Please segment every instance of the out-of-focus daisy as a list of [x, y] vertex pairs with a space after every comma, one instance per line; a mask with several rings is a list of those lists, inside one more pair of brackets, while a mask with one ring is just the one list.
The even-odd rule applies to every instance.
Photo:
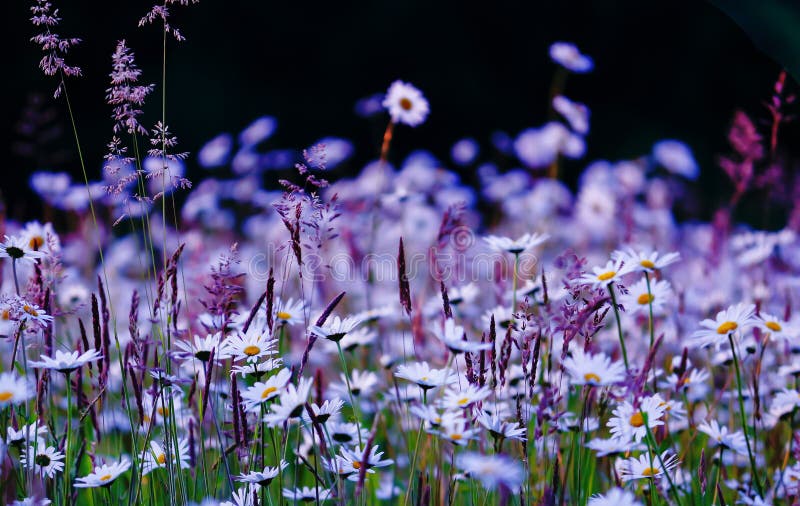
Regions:
[[375, 372], [355, 369], [351, 371], [349, 378], [345, 377], [344, 373], [340, 373], [340, 378], [341, 382], [332, 384], [330, 387], [332, 393], [340, 395], [344, 398], [349, 398], [347, 385], [349, 379], [349, 391], [355, 397], [370, 397], [380, 385], [380, 379]]
[[699, 401], [705, 398], [709, 389], [707, 382], [710, 377], [710, 373], [704, 369], [693, 369], [680, 376], [674, 373], [670, 374], [663, 381], [659, 382], [659, 387], [664, 388], [668, 388], [676, 392], [685, 392], [689, 400], [694, 401]]
[[560, 122], [550, 122], [539, 128], [529, 128], [521, 132], [514, 141], [513, 146], [514, 152], [522, 163], [529, 168], [534, 169], [546, 167], [556, 161], [559, 155], [574, 159], [580, 158], [585, 154], [586, 146], [583, 137], [572, 132]]
[[619, 362], [612, 362], [611, 359], [604, 354], [600, 353], [593, 355], [586, 354], [581, 351], [574, 351], [572, 356], [565, 359], [562, 364], [570, 377], [570, 382], [574, 385], [606, 386], [622, 382], [625, 378], [625, 367]]
[[251, 326], [245, 335], [237, 334], [229, 336], [223, 343], [223, 349], [225, 353], [234, 358], [235, 361], [245, 360], [249, 363], [257, 362], [260, 358], [276, 354], [277, 352], [274, 347], [278, 341], [271, 338], [253, 326]]
[[96, 350], [92, 349], [81, 354], [77, 351], [68, 353], [56, 350], [53, 358], [45, 356], [41, 356], [39, 361], [29, 361], [29, 365], [34, 368], [40, 368], [54, 370], [67, 374], [83, 366], [88, 363], [102, 358], [102, 354]]
[[590, 497], [587, 506], [642, 506], [641, 502], [636, 500], [636, 496], [632, 492], [624, 490], [620, 488], [612, 488], [604, 494], [597, 494]]
[[652, 272], [659, 270], [680, 260], [680, 252], [671, 252], [661, 256], [657, 251], [637, 251], [631, 248], [625, 251], [617, 250], [612, 254], [612, 258], [616, 260], [621, 260], [630, 265], [632, 270], [647, 272]]
[[606, 288], [608, 284], [618, 282], [625, 275], [632, 272], [633, 268], [630, 264], [624, 263], [621, 259], [610, 260], [603, 266], [597, 266], [592, 269], [591, 273], [584, 273], [578, 280], [581, 284], [595, 288]]
[[238, 481], [256, 485], [265, 486], [269, 485], [280, 473], [284, 469], [288, 466], [288, 462], [281, 460], [280, 465], [273, 467], [267, 466], [261, 471], [252, 471], [246, 474], [239, 475], [236, 479]]
[[704, 422], [697, 426], [698, 430], [708, 435], [711, 441], [716, 444], [732, 450], [741, 455], [747, 455], [748, 453], [744, 434], [740, 431], [730, 432], [726, 426], [720, 426], [716, 419], [709, 422]]
[[466, 452], [458, 455], [456, 465], [470, 477], [478, 481], [488, 490], [493, 490], [499, 487], [504, 487], [515, 492], [525, 480], [525, 474], [519, 461], [502, 454], [486, 455], [474, 452]]
[[329, 421], [326, 428], [331, 444], [349, 445], [353, 445], [357, 444], [359, 440], [366, 440], [369, 436], [369, 431], [355, 423], [349, 423]]
[[776, 417], [780, 417], [793, 411], [800, 406], [800, 394], [797, 390], [784, 388], [776, 394], [770, 406], [770, 414]]
[[28, 400], [34, 395], [34, 391], [29, 385], [26, 379], [18, 377], [16, 373], [10, 372], [0, 373], [0, 408], [4, 408], [11, 405], [18, 405]]
[[385, 98], [382, 103], [383, 107], [387, 109], [394, 123], [403, 123], [412, 127], [415, 127], [423, 123], [430, 111], [428, 102], [420, 91], [411, 84], [398, 80], [390, 85]]
[[628, 459], [619, 459], [615, 464], [616, 470], [622, 482], [641, 479], [661, 477], [667, 473], [671, 473], [677, 466], [679, 462], [677, 456], [673, 455], [667, 450], [662, 453], [660, 457], [646, 453], [637, 457], [632, 457]]
[[551, 45], [549, 51], [551, 59], [569, 70], [576, 73], [586, 73], [591, 71], [594, 65], [592, 59], [588, 56], [582, 54], [574, 44], [566, 42], [556, 42]]
[[285, 325], [290, 326], [304, 322], [305, 318], [306, 304], [301, 300], [295, 300], [291, 298], [284, 302], [280, 301], [277, 305], [275, 311], [275, 320], [278, 325]]
[[258, 412], [262, 405], [266, 402], [278, 396], [281, 391], [291, 378], [291, 371], [284, 368], [265, 382], [258, 382], [241, 393], [241, 395], [246, 411], [251, 412]]
[[284, 361], [280, 358], [270, 358], [261, 362], [247, 363], [239, 365], [235, 365], [231, 367], [231, 373], [240, 375], [243, 377], [252, 376], [257, 379], [261, 378], [265, 374], [282, 366]]
[[457, 375], [443, 369], [432, 369], [427, 362], [414, 362], [400, 365], [397, 369], [395, 376], [409, 381], [416, 384], [421, 388], [425, 390], [451, 383], [457, 381]]
[[441, 423], [434, 428], [428, 429], [429, 433], [438, 435], [442, 438], [458, 446], [466, 446], [471, 440], [476, 438], [480, 431], [476, 429], [468, 428], [463, 417], [453, 413], [444, 413], [441, 420]]
[[766, 313], [762, 313], [757, 317], [757, 321], [756, 325], [765, 333], [769, 333], [772, 339], [783, 339], [787, 341], [791, 341], [797, 338], [800, 334], [800, 329], [794, 326], [792, 322], [788, 322], [776, 316]]
[[[662, 399], [656, 395], [641, 399], [639, 408], [635, 408], [630, 402], [624, 401], [614, 409], [612, 418], [607, 423], [613, 436], [628, 441], [632, 440], [638, 443], [645, 437], [648, 428], [652, 430], [656, 427], [664, 424], [663, 419], [666, 409]], [[647, 426], [645, 426], [645, 417], [647, 421]]]
[[491, 248], [500, 252], [506, 252], [518, 255], [525, 251], [533, 248], [545, 242], [549, 237], [547, 234], [527, 233], [516, 239], [512, 239], [508, 237], [504, 237], [491, 235], [484, 238]]
[[584, 135], [588, 133], [589, 129], [589, 109], [583, 104], [572, 101], [566, 97], [559, 95], [552, 100], [553, 109], [560, 114], [566, 119], [573, 131], [579, 134]]
[[30, 248], [23, 237], [13, 237], [6, 235], [4, 242], [0, 243], [0, 258], [9, 258], [15, 261], [19, 261], [31, 263], [35, 263], [36, 259], [42, 258], [44, 253]]
[[[343, 350], [348, 351], [352, 351], [361, 346], [367, 346], [373, 343], [377, 337], [377, 333], [373, 330], [368, 328], [362, 327], [363, 328], [358, 328], [346, 334], [339, 343]], [[335, 343], [331, 342], [327, 342], [332, 345], [335, 352]]]
[[77, 478], [74, 486], [77, 488], [85, 488], [108, 487], [122, 474], [130, 469], [131, 463], [126, 457], [118, 462], [108, 463], [96, 466], [91, 473], [86, 476]]
[[464, 340], [465, 332], [463, 327], [456, 325], [452, 318], [447, 318], [444, 323], [444, 327], [441, 329], [435, 327], [433, 330], [434, 335], [454, 354], [466, 352], [472, 352], [491, 349], [491, 343], [477, 343]]
[[620, 302], [625, 308], [627, 313], [634, 314], [641, 313], [648, 314], [650, 309], [651, 303], [654, 315], [661, 314], [666, 303], [669, 302], [673, 294], [670, 283], [665, 280], [651, 281], [649, 290], [648, 291], [647, 280], [643, 278], [628, 287], [628, 294], [623, 294], [620, 298]]
[[24, 468], [32, 470], [38, 474], [52, 478], [59, 472], [63, 472], [64, 466], [64, 454], [59, 451], [53, 446], [37, 445], [36, 448], [29, 446], [25, 452], [20, 458]]
[[657, 163], [664, 167], [670, 172], [687, 178], [692, 180], [697, 178], [699, 171], [699, 167], [693, 156], [692, 152], [686, 144], [676, 140], [664, 140], [655, 144], [653, 148], [653, 156]]
[[[146, 475], [157, 469], [166, 467], [167, 463], [167, 452], [162, 444], [155, 441], [150, 441], [149, 448], [141, 453], [140, 458], [142, 462], [142, 475]], [[169, 450], [173, 463], [177, 465], [182, 469], [186, 469], [190, 468], [189, 457], [190, 459], [188, 441], [182, 438], [178, 440], [178, 454], [176, 455], [175, 445], [170, 446]]]
[[44, 445], [44, 438], [49, 433], [49, 429], [47, 425], [38, 421], [27, 425], [23, 425], [17, 430], [10, 426], [8, 428], [6, 442], [9, 446], [34, 446], [34, 441], [38, 441], [36, 446], [40, 446]]
[[597, 453], [597, 457], [602, 457], [610, 455], [627, 453], [633, 450], [637, 450], [641, 448], [642, 444], [633, 444], [627, 440], [614, 437], [607, 439], [596, 438], [586, 442], [586, 447], [593, 450]]
[[309, 331], [319, 336], [332, 341], [337, 342], [341, 341], [348, 332], [350, 332], [363, 322], [352, 315], [343, 319], [338, 316], [334, 316], [322, 326], [313, 325], [309, 326]]
[[728, 341], [728, 335], [732, 333], [740, 333], [750, 328], [759, 322], [755, 317], [755, 305], [746, 303], [739, 303], [717, 313], [714, 319], [706, 319], [700, 322], [701, 329], [694, 332], [692, 336], [695, 346], [700, 347], [704, 347], [714, 345], [718, 347]]

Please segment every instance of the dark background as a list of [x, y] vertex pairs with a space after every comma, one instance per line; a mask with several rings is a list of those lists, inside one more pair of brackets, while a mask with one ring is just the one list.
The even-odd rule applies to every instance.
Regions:
[[[172, 6], [173, 20], [187, 38], [182, 44], [169, 40], [167, 58], [167, 122], [180, 139], [182, 149], [195, 153], [203, 143], [221, 131], [236, 132], [264, 113], [276, 116], [280, 127], [268, 146], [301, 149], [329, 134], [349, 138], [356, 144], [356, 157], [338, 173], [351, 173], [377, 155], [386, 118], [364, 119], [353, 114], [354, 102], [367, 95], [384, 91], [393, 79], [408, 80], [423, 90], [431, 104], [432, 114], [422, 127], [399, 131], [392, 148], [393, 161], [414, 148], [427, 148], [446, 161], [453, 142], [465, 136], [475, 137], [487, 151], [491, 133], [499, 128], [511, 134], [547, 121], [549, 87], [555, 68], [548, 55], [548, 45], [557, 40], [573, 41], [595, 60], [595, 72], [570, 77], [565, 95], [587, 104], [593, 112], [586, 158], [567, 164], [565, 177], [571, 182], [589, 160], [634, 158], [649, 152], [655, 140], [674, 137], [690, 144], [701, 166], [702, 216], [731, 192], [714, 159], [728, 150], [725, 135], [734, 111], [739, 107], [755, 118], [767, 118], [763, 105], [783, 65], [794, 71], [799, 51], [784, 39], [796, 35], [798, 8], [779, 0], [744, 2], [685, 0], [655, 1], [625, 0], [542, 2], [500, 1], [473, 3], [425, 0], [341, 2], [280, 2], [204, 0], [189, 7]], [[63, 100], [51, 100], [55, 82], [38, 71], [39, 49], [28, 39], [37, 32], [29, 22], [28, 1], [5, 2], [4, 87], [2, 135], [5, 159], [0, 186], [11, 217], [36, 217], [40, 206], [26, 187], [30, 171], [46, 168], [80, 174]], [[83, 67], [84, 77], [70, 80], [69, 87], [91, 179], [99, 179], [102, 154], [111, 135], [110, 107], [104, 104], [111, 54], [118, 39], [125, 38], [135, 52], [145, 82], [158, 84], [146, 108], [148, 126], [161, 117], [161, 34], [158, 26], [137, 27], [137, 21], [150, 7], [147, 1], [106, 2], [54, 0], [63, 20], [57, 33], [84, 39], [67, 60]], [[55, 114], [53, 139], [36, 149], [35, 156], [20, 156], [18, 123], [31, 92], [47, 98], [41, 107]], [[796, 151], [796, 126], [785, 129], [783, 143]], [[203, 176], [190, 157], [190, 177], [196, 180]], [[473, 171], [464, 170], [465, 179], [475, 182]]]

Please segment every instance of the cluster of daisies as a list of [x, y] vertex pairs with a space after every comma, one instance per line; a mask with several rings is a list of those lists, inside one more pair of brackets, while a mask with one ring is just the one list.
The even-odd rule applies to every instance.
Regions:
[[[587, 163], [575, 190], [557, 180], [559, 164], [584, 157], [590, 110], [556, 90], [551, 106], [561, 120], [513, 134], [498, 130], [487, 143], [457, 138], [447, 159], [421, 149], [398, 161], [390, 148], [404, 127], [424, 128], [431, 109], [423, 93], [409, 82], [395, 81], [386, 92], [358, 101], [356, 113], [385, 127], [377, 160], [354, 168], [351, 142], [329, 136], [301, 154], [271, 145], [276, 119], [259, 117], [236, 137], [222, 133], [198, 151], [197, 165], [215, 171], [189, 191], [181, 209], [167, 209], [142, 199], [137, 218], [121, 218], [122, 195], [99, 191], [109, 180], [74, 185], [65, 174], [37, 173], [30, 179], [48, 214], [60, 209], [68, 218], [54, 223], [7, 223], [1, 248], [0, 345], [0, 502], [16, 504], [188, 504], [242, 506], [273, 504], [562, 504], [632, 506], [660, 504], [794, 504], [800, 497], [800, 434], [797, 430], [800, 324], [794, 307], [800, 278], [800, 247], [795, 230], [755, 231], [733, 224], [676, 221], [674, 211], [700, 169], [686, 144], [666, 139], [636, 159]], [[550, 49], [560, 87], [566, 75], [591, 73], [595, 62], [571, 43], [555, 43]], [[467, 185], [449, 164], [477, 173], [479, 187]], [[351, 175], [329, 183], [326, 170], [339, 166]], [[182, 177], [185, 161], [178, 156], [169, 167]]]

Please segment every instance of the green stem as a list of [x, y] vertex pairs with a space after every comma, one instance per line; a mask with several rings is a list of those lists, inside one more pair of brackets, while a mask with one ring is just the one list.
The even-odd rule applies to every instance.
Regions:
[[613, 283], [608, 283], [607, 288], [611, 298], [616, 322], [623, 360], [627, 373], [629, 370], [629, 365], [623, 334], [620, 315], [615, 293], [613, 286]]
[[751, 468], [752, 476], [758, 494], [763, 497], [763, 490], [757, 473], [757, 469], [755, 459], [751, 447], [747, 421], [743, 398], [742, 383], [739, 363], [732, 332], [727, 334], [731, 346], [736, 376], [737, 382], [738, 400], [743, 429]]

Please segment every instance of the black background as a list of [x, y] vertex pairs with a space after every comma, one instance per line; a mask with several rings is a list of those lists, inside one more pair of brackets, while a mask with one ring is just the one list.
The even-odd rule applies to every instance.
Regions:
[[[586, 158], [567, 164], [565, 177], [571, 182], [590, 159], [632, 159], [649, 152], [655, 140], [674, 137], [690, 144], [703, 171], [697, 189], [704, 196], [701, 216], [727, 197], [731, 189], [715, 163], [715, 156], [728, 150], [725, 135], [734, 111], [740, 107], [755, 118], [767, 118], [761, 102], [768, 98], [782, 65], [760, 50], [742, 28], [714, 5], [701, 0], [520, 2], [505, 0], [475, 3], [424, 0], [341, 2], [280, 2], [204, 0], [189, 7], [172, 6], [173, 20], [187, 38], [183, 43], [167, 42], [167, 122], [180, 139], [182, 149], [195, 153], [203, 143], [221, 131], [236, 133], [259, 115], [276, 115], [280, 125], [269, 146], [301, 149], [327, 135], [346, 137], [356, 143], [356, 158], [338, 173], [351, 173], [377, 155], [386, 118], [364, 119], [352, 113], [355, 101], [367, 95], [384, 91], [393, 79], [408, 80], [423, 90], [431, 104], [431, 115], [423, 127], [399, 130], [392, 148], [393, 161], [414, 148], [426, 148], [445, 161], [452, 143], [465, 136], [475, 137], [487, 151], [491, 133], [498, 129], [514, 134], [547, 121], [549, 87], [555, 68], [548, 55], [548, 45], [557, 40], [573, 41], [596, 61], [594, 73], [570, 76], [565, 95], [587, 104], [593, 112]], [[41, 210], [26, 185], [31, 170], [49, 168], [80, 174], [63, 100], [51, 101], [55, 81], [38, 72], [39, 49], [28, 40], [36, 31], [29, 21], [28, 2], [5, 2], [5, 90], [2, 132], [6, 160], [0, 184], [11, 217], [33, 217]], [[149, 8], [149, 2], [55, 1], [63, 20], [58, 33], [84, 39], [68, 60], [82, 67], [85, 75], [68, 83], [91, 179], [99, 179], [101, 159], [111, 135], [110, 107], [104, 104], [111, 54], [118, 39], [126, 38], [144, 72], [143, 81], [158, 85], [146, 108], [148, 126], [161, 117], [161, 34], [158, 26], [137, 27], [137, 21]], [[35, 159], [15, 153], [18, 121], [30, 93], [42, 93], [58, 113], [63, 129], [61, 137], [38, 151]], [[196, 181], [204, 175], [190, 158], [190, 177]], [[791, 146], [796, 127], [784, 131], [784, 143]], [[469, 168], [462, 174], [473, 183], [476, 177]], [[275, 185], [269, 173], [264, 184]]]

